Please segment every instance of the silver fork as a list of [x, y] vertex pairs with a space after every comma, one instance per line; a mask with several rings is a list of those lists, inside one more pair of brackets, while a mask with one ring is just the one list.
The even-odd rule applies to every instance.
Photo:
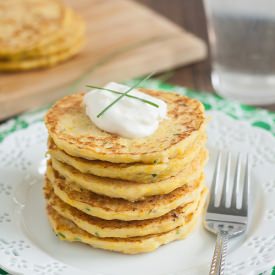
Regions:
[[[248, 198], [250, 182], [250, 172], [249, 157], [247, 156], [245, 167], [244, 183], [242, 189], [242, 196], [241, 205], [237, 208], [238, 187], [240, 183], [241, 165], [241, 154], [239, 154], [235, 171], [235, 175], [233, 181], [233, 189], [230, 206], [226, 206], [227, 199], [230, 200], [228, 192], [230, 181], [231, 159], [231, 154], [227, 153], [227, 157], [224, 180], [220, 180], [221, 168], [221, 163], [222, 153], [220, 152], [217, 159], [213, 180], [210, 193], [210, 198], [204, 222], [206, 229], [217, 235], [216, 245], [209, 274], [212, 275], [223, 275], [225, 267], [225, 259], [227, 252], [227, 246], [229, 238], [237, 236], [245, 232], [248, 221]], [[217, 195], [217, 186], [222, 183], [223, 181], [222, 192], [220, 201], [216, 205], [215, 203]]]

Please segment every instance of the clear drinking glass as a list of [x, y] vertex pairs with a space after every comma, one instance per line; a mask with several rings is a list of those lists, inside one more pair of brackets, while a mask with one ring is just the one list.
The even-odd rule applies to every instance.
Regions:
[[208, 24], [208, 32], [210, 43], [212, 59], [212, 83], [217, 93], [225, 97], [238, 100], [244, 103], [256, 105], [270, 104], [275, 102], [275, 0], [204, 0], [204, 4], [206, 12]]

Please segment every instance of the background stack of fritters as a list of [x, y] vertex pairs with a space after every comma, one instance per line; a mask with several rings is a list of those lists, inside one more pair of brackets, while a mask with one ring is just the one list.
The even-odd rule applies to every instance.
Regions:
[[16, 71], [32, 69], [36, 68], [49, 67], [61, 62], [77, 54], [81, 49], [84, 43], [85, 29], [85, 25], [83, 21], [71, 8], [67, 7], [59, 0], [9, 0], [7, 1], [0, 1], [0, 71]]
[[47, 209], [50, 222], [55, 233], [63, 240], [83, 242], [99, 248], [131, 254], [152, 251], [161, 245], [177, 239], [182, 239], [191, 231], [203, 207], [207, 190], [203, 183], [204, 179], [204, 168], [208, 155], [205, 146], [206, 141], [204, 108], [200, 102], [177, 94], [141, 89], [145, 93], [163, 100], [168, 104], [168, 119], [162, 121], [157, 131], [149, 137], [140, 139], [129, 139], [110, 134], [97, 128], [85, 114], [85, 107], [83, 103], [83, 94], [77, 94], [66, 97], [55, 104], [46, 115], [45, 120], [49, 133], [48, 151], [50, 156], [48, 163], [44, 189], [47, 202]]

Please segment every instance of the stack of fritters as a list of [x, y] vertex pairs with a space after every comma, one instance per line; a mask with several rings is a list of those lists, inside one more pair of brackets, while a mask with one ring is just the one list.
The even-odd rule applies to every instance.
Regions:
[[204, 179], [204, 168], [208, 155], [205, 145], [206, 141], [204, 108], [201, 103], [196, 100], [173, 93], [168, 93], [144, 89], [139, 89], [145, 93], [163, 100], [168, 104], [168, 119], [163, 120], [155, 133], [147, 138], [135, 139], [127, 139], [98, 129], [91, 121], [85, 113], [82, 93], [68, 96], [59, 101], [50, 109], [45, 118], [46, 125], [49, 133], [48, 150], [50, 157], [45, 178], [45, 193], [48, 216], [53, 229], [60, 239], [87, 243], [94, 247], [131, 254], [152, 251], [161, 245], [177, 239], [185, 238], [193, 228], [203, 207], [207, 191], [203, 183]]
[[32, 69], [36, 68], [49, 67], [61, 62], [73, 56], [79, 52], [83, 46], [85, 33], [85, 25], [83, 21], [71, 8], [67, 7], [59, 0], [9, 0], [7, 1], [0, 1], [0, 71], [16, 71]]

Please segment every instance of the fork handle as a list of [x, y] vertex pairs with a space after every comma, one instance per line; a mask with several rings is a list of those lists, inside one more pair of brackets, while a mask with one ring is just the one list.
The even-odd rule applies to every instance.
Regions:
[[211, 265], [211, 267], [209, 275], [224, 275], [225, 259], [227, 252], [227, 247], [229, 235], [228, 232], [222, 231], [220, 231], [217, 236], [216, 244], [214, 253]]

